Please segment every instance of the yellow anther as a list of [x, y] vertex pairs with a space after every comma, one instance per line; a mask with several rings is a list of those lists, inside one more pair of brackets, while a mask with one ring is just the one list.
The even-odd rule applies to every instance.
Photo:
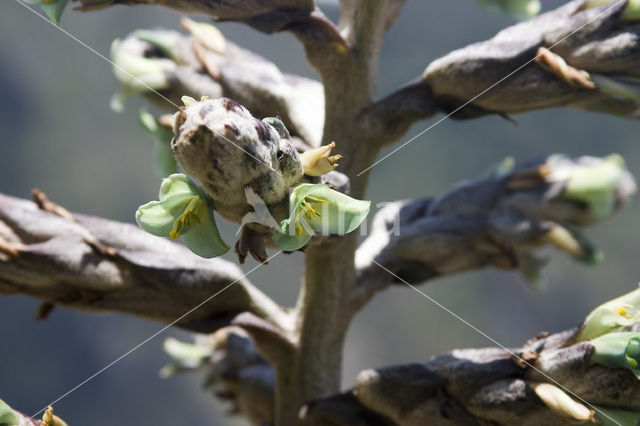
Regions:
[[613, 309], [614, 312], [621, 316], [623, 316], [627, 318], [632, 318], [630, 314], [627, 311], [627, 309], [632, 309], [633, 307], [632, 305], [624, 304]]
[[174, 226], [169, 235], [171, 239], [175, 239], [180, 238], [182, 230], [187, 228], [194, 222], [201, 225], [201, 221], [197, 213], [198, 209], [204, 205], [203, 201], [198, 197], [194, 196], [188, 204], [185, 210], [181, 216], [176, 220]]

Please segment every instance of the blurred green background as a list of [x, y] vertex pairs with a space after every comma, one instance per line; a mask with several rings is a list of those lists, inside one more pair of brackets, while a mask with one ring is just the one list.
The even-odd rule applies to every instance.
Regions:
[[[119, 88], [109, 64], [13, 0], [0, 1], [0, 129], [0, 192], [26, 198], [35, 186], [70, 210], [131, 222], [137, 206], [156, 197], [158, 185], [150, 158], [152, 145], [137, 122], [137, 109], [145, 103], [133, 98], [122, 116], [109, 111], [108, 98]], [[517, 116], [517, 126], [496, 116], [465, 122], [446, 120], [375, 168], [368, 193], [373, 202], [438, 194], [460, 179], [475, 177], [509, 154], [522, 161], [551, 153], [604, 155], [615, 151], [625, 156], [632, 173], [640, 169], [639, 123], [597, 114], [558, 109]], [[438, 280], [421, 289], [505, 345], [519, 345], [541, 330], [557, 331], [576, 325], [593, 306], [636, 287], [640, 275], [638, 209], [635, 204], [588, 233], [605, 252], [605, 262], [594, 268], [575, 263], [558, 253], [546, 270], [547, 286], [539, 292], [529, 288], [520, 275], [492, 270], [477, 271]], [[159, 329], [161, 324], [115, 314], [91, 315], [58, 308], [45, 323], [33, 320], [39, 301], [14, 296], [0, 298], [0, 396], [13, 406], [31, 415]], [[160, 347], [165, 336], [187, 337], [186, 333], [172, 330], [148, 343], [55, 405], [56, 411], [73, 426], [245, 424], [224, 416], [225, 407], [201, 391], [202, 376], [194, 375], [161, 380], [156, 373], [167, 360]], [[488, 346], [492, 343], [410, 289], [397, 287], [378, 296], [354, 321], [345, 350], [344, 387], [348, 387], [360, 369], [395, 363], [423, 361], [434, 354], [460, 347]], [[513, 21], [507, 16], [482, 13], [473, 2], [409, 0], [398, 22], [389, 32], [381, 57], [379, 93], [383, 95], [419, 75], [430, 61], [454, 49], [487, 38]], [[85, 15], [68, 9], [61, 26], [106, 56], [111, 40], [135, 29], [162, 26], [178, 28], [179, 14], [156, 7], [118, 7]], [[229, 39], [270, 59], [285, 71], [314, 77], [296, 40], [289, 34], [266, 36], [238, 24], [219, 25]], [[278, 301], [288, 306], [296, 300], [303, 257], [296, 254], [276, 257], [269, 266], [253, 272], [249, 279]], [[230, 241], [236, 227], [226, 224], [221, 231]], [[430, 123], [415, 124], [406, 137], [415, 135]], [[543, 1], [544, 11], [559, 6], [560, 1]], [[333, 19], [338, 13], [334, 5], [322, 5]]]

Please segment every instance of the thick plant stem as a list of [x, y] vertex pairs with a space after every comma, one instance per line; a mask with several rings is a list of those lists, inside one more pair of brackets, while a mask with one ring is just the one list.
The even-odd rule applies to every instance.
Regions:
[[354, 285], [354, 274], [353, 255], [356, 245], [356, 235], [349, 235], [344, 237], [332, 239], [318, 246], [309, 248], [305, 260], [305, 277], [297, 308], [298, 323], [296, 325], [297, 351], [294, 363], [283, 371], [279, 371], [277, 377], [276, 425], [295, 425], [300, 407], [307, 401], [328, 395], [340, 389], [343, 343], [353, 312], [348, 305], [349, 299], [343, 295], [349, 294]]
[[[295, 359], [289, 369], [277, 373], [276, 426], [297, 425], [299, 409], [305, 402], [323, 397], [339, 391], [342, 369], [342, 360], [344, 341], [350, 322], [357, 310], [350, 297], [355, 287], [354, 256], [359, 234], [355, 232], [346, 236], [329, 238], [320, 244], [307, 249], [305, 257], [305, 273], [296, 310], [297, 325], [295, 333], [297, 349]], [[340, 171], [348, 175], [351, 181], [351, 196], [363, 199], [366, 187], [367, 175], [358, 176], [359, 172], [372, 163], [378, 151], [362, 141], [355, 123], [358, 113], [372, 101], [377, 65], [377, 57], [381, 36], [370, 37], [370, 31], [378, 31], [379, 21], [373, 18], [354, 23], [354, 34], [345, 34], [349, 50], [335, 55], [332, 59], [316, 67], [322, 75], [325, 89], [325, 122], [323, 140], [325, 144], [335, 140], [338, 147], [336, 151], [343, 155]], [[346, 26], [345, 20], [356, 19], [351, 13], [340, 21]], [[383, 19], [379, 13], [369, 10], [371, 16]], [[345, 12], [353, 12], [348, 7]]]

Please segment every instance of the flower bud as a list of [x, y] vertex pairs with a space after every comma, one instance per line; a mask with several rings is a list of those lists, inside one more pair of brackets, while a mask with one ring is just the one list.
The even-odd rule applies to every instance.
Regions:
[[330, 152], [335, 146], [335, 142], [331, 142], [330, 144], [314, 149], [306, 151], [300, 155], [304, 174], [311, 176], [320, 176], [330, 172], [338, 166], [337, 161], [343, 157], [340, 155], [329, 156]]
[[561, 416], [580, 421], [593, 421], [595, 413], [584, 405], [572, 399], [565, 391], [554, 385], [547, 383], [530, 383], [530, 385], [538, 396], [551, 411]]
[[640, 379], [640, 333], [636, 332], [619, 332], [617, 333], [611, 333], [603, 335], [594, 339], [589, 342], [594, 346], [595, 350], [591, 357], [591, 363], [600, 364], [610, 368], [625, 368], [631, 370], [638, 379]]
[[184, 16], [181, 20], [181, 26], [185, 29], [198, 41], [205, 47], [210, 50], [221, 55], [224, 55], [226, 50], [226, 40], [222, 33], [214, 26], [208, 23], [202, 23], [194, 21]]
[[173, 174], [162, 181], [159, 193], [159, 201], [153, 201], [138, 208], [136, 215], [136, 221], [141, 228], [153, 235], [175, 239], [182, 237], [185, 244], [193, 253], [205, 258], [211, 258], [219, 256], [227, 252], [229, 248], [220, 236], [215, 221], [212, 202], [196, 184], [183, 174]]
[[295, 251], [306, 245], [313, 235], [317, 234], [326, 235], [343, 235], [353, 231], [365, 220], [370, 208], [370, 201], [357, 200], [339, 192], [331, 189], [326, 184], [300, 184], [295, 187], [291, 193], [289, 203], [291, 216], [280, 223], [280, 228], [274, 232], [273, 240], [276, 245], [285, 251]]
[[584, 321], [581, 328], [576, 337], [576, 341], [583, 341], [592, 339], [614, 331], [623, 331], [637, 322], [640, 322], [640, 289], [637, 289], [624, 295], [600, 305], [589, 314]]

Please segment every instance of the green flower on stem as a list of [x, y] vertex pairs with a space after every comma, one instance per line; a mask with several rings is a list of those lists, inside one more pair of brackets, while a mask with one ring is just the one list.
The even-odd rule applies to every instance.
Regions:
[[640, 413], [622, 409], [608, 408], [600, 406], [594, 406], [596, 409], [596, 418], [601, 421], [600, 426], [617, 426], [621, 425], [628, 426], [640, 426]]
[[170, 84], [169, 78], [169, 74], [177, 68], [177, 64], [172, 60], [165, 58], [148, 58], [134, 54], [128, 51], [120, 40], [116, 38], [111, 45], [111, 59], [114, 65], [113, 70], [116, 77], [123, 85], [123, 89], [112, 97], [110, 104], [112, 110], [119, 112], [123, 111], [126, 100], [130, 95], [151, 90], [159, 90], [168, 88]]
[[602, 162], [591, 164], [573, 165], [563, 165], [565, 157], [560, 155], [553, 155], [546, 161], [553, 173], [551, 178], [555, 180], [566, 180], [563, 197], [567, 199], [585, 203], [596, 218], [605, 218], [614, 212], [616, 198], [616, 189], [620, 181], [625, 176], [626, 168], [624, 159], [619, 154], [611, 154], [603, 158]]
[[518, 20], [525, 20], [537, 15], [541, 9], [541, 4], [540, 0], [478, 0], [478, 3], [482, 8], [491, 12], [502, 11], [509, 14], [509, 15]]
[[357, 200], [339, 192], [331, 189], [326, 184], [300, 184], [293, 188], [289, 198], [290, 216], [280, 223], [280, 228], [274, 231], [273, 240], [278, 247], [285, 251], [295, 251], [306, 245], [313, 235], [319, 234], [324, 235], [343, 235], [354, 231], [365, 219], [369, 211], [370, 201]]
[[172, 363], [165, 366], [160, 370], [160, 377], [166, 378], [182, 371], [193, 370], [198, 368], [203, 365], [213, 352], [212, 347], [186, 343], [173, 338], [167, 338], [164, 342], [163, 347], [165, 351], [172, 359]]
[[576, 341], [583, 341], [593, 339], [611, 332], [622, 331], [626, 328], [640, 321], [640, 288], [603, 304], [594, 309], [586, 318], [581, 328], [576, 337]]
[[170, 145], [173, 135], [172, 131], [168, 128], [160, 123], [156, 118], [144, 109], [141, 109], [139, 113], [139, 121], [147, 132], [151, 137], [154, 143], [154, 167], [157, 175], [162, 178], [171, 175], [177, 171], [177, 163], [175, 159]]
[[[628, 21], [640, 20], [640, 0], [627, 0], [627, 3], [621, 15], [621, 19]], [[602, 6], [613, 2], [616, 0], [587, 0], [582, 7], [583, 10]]]
[[49, 20], [56, 25], [59, 25], [60, 20], [69, 0], [25, 0], [27, 3], [40, 5], [41, 9], [42, 9]]
[[218, 231], [213, 214], [213, 208], [211, 200], [186, 175], [177, 173], [171, 175], [162, 181], [159, 193], [159, 201], [152, 201], [138, 208], [136, 215], [136, 221], [142, 229], [154, 235], [173, 239], [182, 238], [186, 246], [194, 253], [205, 258], [211, 258], [219, 256], [227, 252], [229, 248], [222, 239]]
[[589, 341], [595, 348], [595, 352], [591, 355], [591, 362], [603, 365], [610, 368], [625, 368], [631, 370], [640, 380], [640, 333], [636, 332], [619, 332], [604, 335]]
[[16, 412], [7, 404], [2, 400], [0, 398], [0, 426], [12, 426], [21, 424], [22, 417]]

